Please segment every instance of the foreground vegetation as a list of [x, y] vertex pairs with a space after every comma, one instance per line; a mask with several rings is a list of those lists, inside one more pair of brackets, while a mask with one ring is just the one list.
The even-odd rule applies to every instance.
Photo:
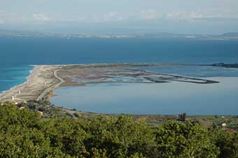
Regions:
[[219, 128], [215, 126], [212, 128], [206, 128], [195, 121], [167, 121], [159, 125], [149, 124], [141, 119], [136, 120], [131, 117], [125, 116], [106, 116], [80, 117], [74, 118], [53, 116], [49, 117], [43, 117], [40, 113], [31, 111], [27, 108], [19, 108], [9, 103], [1, 104], [0, 111], [0, 157], [8, 158], [9, 157], [34, 157], [38, 158], [53, 157], [66, 157], [104, 158], [108, 157], [117, 158], [122, 158], [126, 157], [137, 158], [147, 157], [156, 158], [238, 158], [238, 135], [236, 131], [230, 131], [223, 128]]

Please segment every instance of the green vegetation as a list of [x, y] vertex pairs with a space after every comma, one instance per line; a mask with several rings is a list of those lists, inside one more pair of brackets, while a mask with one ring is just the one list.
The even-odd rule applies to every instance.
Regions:
[[105, 158], [109, 157], [116, 158], [125, 158], [123, 157], [136, 158], [148, 157], [155, 158], [238, 158], [238, 134], [234, 131], [229, 131], [215, 126], [212, 128], [206, 128], [195, 121], [166, 121], [160, 125], [149, 124], [141, 119], [136, 119], [126, 116], [111, 116], [75, 117], [74, 118], [53, 116], [51, 117], [43, 117], [37, 112], [31, 111], [27, 108], [21, 109], [9, 103], [5, 103], [0, 108], [0, 157], [8, 158], [27, 157], [43, 158], [50, 157], [64, 157], [69, 158], [73, 157], [98, 158]]

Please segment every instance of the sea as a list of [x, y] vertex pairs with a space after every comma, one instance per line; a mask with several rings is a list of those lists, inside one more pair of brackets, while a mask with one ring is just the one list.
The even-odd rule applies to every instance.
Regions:
[[[0, 37], [0, 92], [5, 91], [19, 84], [24, 82], [32, 69], [34, 65], [49, 64], [84, 64], [107, 63], [148, 63], [171, 64], [202, 64], [225, 63], [238, 63], [238, 40], [216, 40], [194, 39], [171, 39], [149, 38], [123, 38], [119, 39], [113, 38], [73, 38], [51, 37]], [[224, 83], [232, 83], [236, 84], [234, 77], [238, 77], [238, 71], [235, 69], [215, 69], [196, 67], [183, 67], [181, 68], [168, 66], [157, 68], [155, 71], [166, 73], [179, 74], [190, 76], [207, 77], [229, 77], [233, 79], [230, 82], [225, 79]], [[82, 106], [78, 106], [78, 101], [71, 103], [62, 101], [54, 103], [61, 104], [65, 104], [70, 107], [70, 103], [75, 108], [85, 111], [107, 113], [125, 113], [168, 114], [170, 109], [171, 113], [186, 112], [186, 107], [181, 111], [174, 109], [172, 111], [172, 103], [158, 102], [158, 104], [165, 104], [164, 108], [151, 108], [154, 104], [149, 105], [150, 108], [128, 108], [128, 106], [119, 110], [116, 108], [108, 108], [109, 104], [105, 105], [107, 110], [101, 110], [104, 108], [82, 108]], [[122, 85], [117, 90], [122, 92], [126, 91], [131, 92], [127, 88], [131, 86], [134, 90], [139, 85]], [[235, 114], [234, 110], [238, 111], [235, 107], [237, 100], [231, 100], [232, 104], [230, 109], [224, 114]], [[85, 90], [96, 95], [98, 91], [97, 85], [94, 85], [92, 89]], [[202, 110], [197, 114], [207, 114], [209, 111]], [[209, 110], [215, 114], [222, 114], [222, 111], [215, 111]], [[196, 112], [196, 108], [190, 111], [187, 107], [188, 112]], [[229, 99], [238, 98], [238, 96], [232, 94], [234, 98]], [[210, 87], [216, 92], [216, 87]], [[89, 105], [90, 103], [86, 102], [82, 105]], [[168, 88], [165, 83], [165, 89], [170, 88], [171, 84]], [[153, 96], [157, 92], [153, 89]], [[236, 90], [238, 87], [233, 87], [232, 90]], [[151, 87], [146, 87], [143, 89], [148, 89]], [[111, 94], [109, 90], [104, 90]], [[202, 89], [198, 90], [201, 94]], [[87, 94], [78, 94], [83, 96]], [[215, 95], [214, 100], [218, 98]], [[126, 89], [121, 89], [125, 86]], [[184, 105], [184, 102], [179, 103]], [[233, 93], [237, 91], [230, 91]], [[151, 110], [144, 110], [146, 109], [153, 109]], [[229, 91], [223, 91], [228, 93]], [[118, 99], [117, 95], [115, 98]], [[100, 86], [105, 87], [105, 85]], [[60, 91], [60, 89], [55, 92]]]

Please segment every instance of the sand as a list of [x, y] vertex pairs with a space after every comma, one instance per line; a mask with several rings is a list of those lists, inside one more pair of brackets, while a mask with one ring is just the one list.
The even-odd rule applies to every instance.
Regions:
[[144, 65], [138, 64], [96, 64], [86, 65], [80, 64], [82, 65], [43, 65], [35, 66], [28, 78], [26, 82], [17, 86], [12, 88], [4, 93], [0, 94], [0, 102], [8, 101], [21, 102], [25, 102], [31, 100], [40, 100], [45, 99], [49, 100], [50, 96], [52, 96], [52, 92], [58, 87], [63, 86], [79, 86], [87, 84], [96, 83], [114, 82], [143, 83], [148, 83], [155, 82], [153, 83], [176, 82], [186, 82], [198, 84], [206, 84], [217, 83], [216, 81], [204, 79], [182, 76], [167, 74], [162, 74], [151, 72], [144, 71], [141, 67], [148, 66], [157, 66], [159, 65], [143, 64]]
[[59, 68], [60, 70], [60, 66], [41, 65], [39, 66], [34, 66], [34, 67], [26, 82], [17, 86], [16, 86], [5, 92], [0, 95], [0, 99], [3, 103], [5, 101], [24, 102], [30, 100], [38, 100], [42, 99], [48, 95], [48, 93], [58, 86], [60, 86], [58, 84], [62, 82], [59, 79], [54, 76]]

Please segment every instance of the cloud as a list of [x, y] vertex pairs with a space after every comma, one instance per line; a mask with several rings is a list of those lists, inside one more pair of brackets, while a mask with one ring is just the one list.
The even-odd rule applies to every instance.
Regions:
[[126, 15], [122, 13], [114, 11], [109, 11], [109, 12], [102, 14], [92, 15], [88, 15], [86, 19], [85, 17], [82, 22], [98, 23], [102, 23], [107, 22], [105, 23], [112, 22], [119, 22], [123, 21], [128, 20], [128, 15]]
[[178, 11], [176, 12], [172, 12], [165, 15], [166, 19], [173, 20], [182, 20], [189, 21], [194, 20], [199, 18], [200, 19], [206, 17], [207, 17], [207, 16], [199, 12], [192, 11], [190, 12], [182, 12]]
[[160, 18], [161, 18], [161, 14], [156, 10], [150, 9], [146, 10], [141, 11], [140, 15], [139, 15], [141, 19], [146, 20], [156, 20]]
[[52, 19], [48, 16], [44, 14], [40, 13], [34, 13], [32, 16], [34, 20], [41, 22], [47, 22], [51, 20]]
[[175, 12], [172, 12], [165, 14], [164, 18], [167, 20], [174, 21], [185, 21], [189, 22], [202, 21], [213, 21], [211, 22], [220, 21], [228, 21], [237, 20], [238, 18], [238, 17], [229, 15], [225, 15], [214, 13], [194, 11], [188, 11], [184, 12], [179, 11]]
[[110, 12], [106, 14], [105, 14], [103, 18], [104, 20], [109, 21], [119, 21], [126, 20], [128, 17], [117, 12]]
[[30, 14], [19, 14], [12, 12], [0, 11], [0, 25], [3, 26], [17, 26], [17, 24], [24, 26], [31, 27], [39, 25], [41, 26], [44, 25], [45, 27], [60, 26], [66, 27], [69, 26], [80, 26], [87, 25], [102, 24], [106, 26], [117, 26], [138, 27], [135, 24], [142, 27], [155, 27], [167, 25], [173, 27], [174, 23], [181, 22], [182, 25], [188, 24], [192, 26], [192, 25], [200, 23], [205, 25], [207, 23], [212, 24], [210, 23], [218, 24], [227, 23], [227, 25], [233, 25], [233, 22], [238, 22], [238, 16], [236, 15], [231, 16], [231, 12], [226, 14], [213, 11], [193, 10], [194, 11], [189, 10], [185, 11], [178, 10], [174, 10], [170, 11], [161, 9], [152, 8], [131, 10], [128, 12], [120, 11], [113, 11], [113, 10], [96, 14], [94, 12], [69, 14], [64, 14], [66, 15], [60, 13], [56, 14], [48, 12], [33, 12]]
[[[172, 22], [177, 21], [183, 21], [190, 22], [203, 21], [201, 20], [207, 21], [212, 20], [213, 22], [218, 21], [229, 21], [238, 19], [238, 16], [232, 17], [230, 16], [232, 15], [227, 15], [219, 14], [211, 12], [191, 11], [180, 11], [162, 12], [158, 11], [160, 10], [152, 9], [145, 9], [147, 10], [128, 12], [126, 13], [122, 12], [110, 11], [106, 13], [93, 15], [94, 14], [89, 14], [85, 16], [80, 15], [75, 17], [71, 17], [57, 18], [57, 21], [67, 22], [66, 21], [78, 23], [106, 23], [123, 22], [127, 22], [129, 23], [134, 21], [147, 22], [153, 22], [161, 20], [164, 20]], [[52, 20], [42, 16], [40, 17], [46, 20]]]
[[0, 10], [0, 24], [11, 23], [20, 23], [25, 21], [26, 19], [24, 16], [16, 14], [11, 12], [7, 12], [3, 10]]
[[40, 13], [33, 13], [32, 15], [24, 14], [19, 14], [12, 12], [5, 12], [7, 11], [0, 10], [0, 24], [8, 24], [12, 25], [21, 24], [25, 25], [25, 24], [29, 25], [30, 24], [36, 24], [43, 23], [51, 21], [51, 18], [48, 16], [44, 14]]

